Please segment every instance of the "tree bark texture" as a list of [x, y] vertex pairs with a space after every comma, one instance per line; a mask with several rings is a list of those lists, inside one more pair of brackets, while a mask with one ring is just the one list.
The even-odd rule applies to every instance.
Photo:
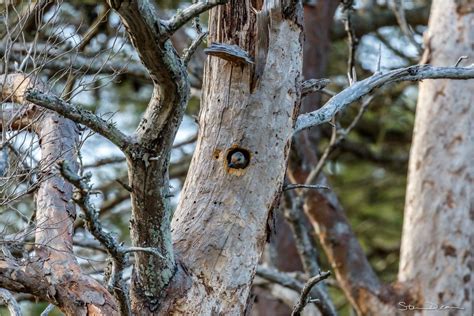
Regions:
[[[258, 12], [253, 11], [249, 2], [232, 1], [227, 5], [212, 10], [210, 17], [210, 41], [237, 45], [254, 56], [255, 64], [238, 64], [216, 57], [209, 57], [206, 67], [199, 120], [200, 130], [196, 149], [182, 193], [182, 197], [173, 218], [173, 236], [177, 259], [191, 278], [192, 282], [185, 295], [170, 302], [170, 312], [191, 312], [196, 315], [240, 315], [245, 313], [251, 285], [259, 259], [267, 238], [270, 212], [278, 202], [284, 177], [292, 130], [299, 100], [302, 65], [302, 41], [301, 8], [284, 1], [267, 0], [263, 3], [252, 3]], [[229, 168], [229, 156], [235, 151], [244, 152], [250, 164], [242, 169]]]
[[[399, 281], [404, 283], [410, 289], [417, 304], [431, 304], [455, 306], [464, 310], [449, 310], [451, 315], [472, 315], [474, 281], [473, 277], [474, 197], [473, 181], [474, 173], [474, 81], [427, 80], [421, 83], [417, 108], [412, 147], [410, 157], [399, 275]], [[425, 39], [428, 59], [430, 63], [438, 65], [453, 65], [460, 56], [467, 55], [472, 62], [474, 43], [474, 1], [451, 1], [437, 0], [433, 2], [429, 26]], [[429, 311], [418, 314], [428, 315]]]
[[[41, 152], [41, 181], [36, 196], [36, 215], [35, 248], [36, 256], [23, 261], [19, 262], [8, 256], [0, 257], [0, 277], [1, 283], [18, 292], [28, 292], [56, 305], [68, 315], [111, 315], [117, 313], [116, 303], [112, 296], [94, 279], [82, 273], [73, 252], [72, 246], [73, 226], [76, 215], [75, 208], [71, 201], [73, 192], [72, 186], [61, 177], [56, 167], [56, 163], [60, 159], [69, 161], [73, 168], [77, 169], [77, 146], [78, 130], [76, 124], [54, 112], [45, 110], [28, 103], [23, 108], [18, 110], [18, 120], [28, 121], [30, 128], [38, 135]], [[43, 90], [47, 89], [40, 81], [22, 74], [14, 74], [0, 77], [1, 86], [0, 95], [1, 99], [19, 103], [25, 103], [24, 95], [26, 90], [33, 87]]]

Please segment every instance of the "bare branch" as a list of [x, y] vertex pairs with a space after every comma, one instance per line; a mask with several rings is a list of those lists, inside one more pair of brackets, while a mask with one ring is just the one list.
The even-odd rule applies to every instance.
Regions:
[[330, 121], [335, 114], [345, 109], [348, 105], [364, 96], [369, 94], [375, 89], [387, 84], [402, 81], [417, 81], [425, 79], [458, 79], [462, 80], [474, 78], [474, 67], [436, 67], [429, 65], [417, 65], [398, 69], [383, 73], [377, 73], [366, 79], [357, 82], [339, 93], [328, 101], [324, 106], [317, 110], [309, 113], [300, 115], [297, 120], [294, 131], [296, 133], [302, 130], [325, 123]]
[[312, 183], [317, 179], [329, 157], [329, 156], [345, 139], [350, 132], [357, 124], [360, 120], [367, 109], [369, 105], [373, 98], [373, 95], [372, 95], [365, 98], [357, 114], [348, 127], [344, 129], [333, 128], [331, 138], [329, 144], [324, 151], [321, 157], [316, 165], [311, 171], [308, 176], [305, 182], [306, 185], [310, 185]]
[[355, 2], [352, 0], [342, 0], [341, 3], [342, 7], [342, 11], [344, 14], [343, 23], [344, 21], [344, 27], [347, 34], [349, 51], [348, 60], [347, 75], [349, 80], [349, 84], [351, 85], [357, 80], [356, 76], [355, 63], [356, 60], [355, 57], [358, 44], [358, 39], [357, 39], [352, 21], [352, 13], [354, 10], [353, 3]]
[[[318, 261], [318, 256], [317, 249], [314, 243], [314, 237], [310, 232], [308, 220], [303, 211], [304, 199], [302, 192], [297, 193], [293, 191], [289, 191], [286, 196], [289, 200], [289, 206], [284, 209], [284, 215], [293, 233], [298, 254], [303, 265], [304, 271], [309, 275], [314, 275], [320, 272], [320, 268]], [[334, 306], [328, 295], [324, 285], [313, 288], [313, 296], [319, 299], [317, 306], [323, 315], [336, 315], [336, 311]]]
[[20, 307], [18, 303], [14, 297], [8, 290], [0, 288], [0, 302], [4, 302], [7, 307], [9, 311], [11, 316], [20, 316], [22, 315]]
[[303, 290], [301, 292], [300, 298], [297, 304], [295, 305], [291, 315], [294, 316], [299, 316], [308, 302], [308, 295], [309, 295], [312, 288], [318, 283], [329, 277], [332, 274], [328, 271], [326, 272], [321, 272], [317, 275], [309, 279], [304, 286]]
[[114, 157], [109, 157], [100, 159], [94, 162], [84, 165], [84, 166], [85, 169], [89, 168], [93, 168], [100, 167], [105, 165], [114, 164], [123, 163], [127, 160], [126, 159], [125, 157], [113, 156]]
[[413, 35], [413, 32], [410, 27], [407, 21], [405, 14], [404, 1], [402, 0], [393, 0], [389, 1], [391, 9], [392, 9], [396, 17], [398, 23], [402, 32], [413, 46], [415, 47], [418, 52], [419, 56], [422, 52], [422, 48], [420, 44], [416, 42], [416, 41]]
[[0, 286], [11, 291], [18, 292], [26, 292], [45, 300], [48, 300], [48, 296], [54, 299], [54, 288], [52, 288], [43, 273], [42, 268], [38, 262], [27, 262], [20, 265], [18, 262], [1, 257], [0, 260]]
[[[151, 306], [156, 305], [157, 297], [161, 296], [165, 287], [169, 284], [176, 268], [176, 264], [171, 235], [171, 219], [173, 211], [169, 202], [169, 158], [175, 136], [183, 117], [185, 108], [188, 102], [190, 89], [187, 71], [182, 60], [169, 40], [169, 30], [166, 23], [160, 19], [154, 1], [145, 0], [133, 1], [122, 1], [108, 0], [107, 2], [119, 15], [141, 60], [147, 69], [153, 82], [154, 89], [146, 110], [135, 132], [137, 143], [137, 151], [128, 155], [129, 171], [129, 184], [132, 188], [131, 199], [133, 218], [131, 222], [131, 237], [133, 246], [159, 249], [164, 258], [143, 251], [135, 252], [134, 275], [132, 279], [131, 296]], [[159, 157], [159, 159], [150, 161], [151, 157]], [[176, 22], [175, 27], [181, 22]]]
[[124, 151], [126, 151], [131, 144], [130, 138], [117, 129], [113, 124], [103, 119], [89, 111], [80, 108], [64, 101], [52, 94], [44, 93], [36, 89], [30, 89], [25, 92], [25, 98], [29, 101], [50, 110], [54, 111], [67, 118], [77, 123], [82, 124], [88, 127], [92, 130], [103, 136]]
[[[407, 56], [406, 52], [405, 52], [401, 49], [396, 48], [388, 39], [387, 40], [383, 34], [381, 34], [378, 30], [374, 32], [374, 34], [380, 42], [392, 52], [396, 55], [410, 63], [417, 63], [417, 62], [416, 58], [414, 58]], [[378, 67], [378, 72], [380, 68], [381, 67]]]
[[204, 32], [198, 35], [198, 36], [193, 42], [188, 49], [187, 48], [182, 58], [183, 60], [184, 65], [188, 66], [187, 65], [196, 50], [205, 38], [207, 37], [208, 33], [209, 32]]
[[185, 24], [195, 17], [202, 13], [207, 11], [218, 5], [225, 4], [229, 1], [227, 0], [206, 0], [208, 1], [199, 2], [191, 5], [185, 9], [177, 13], [174, 17], [169, 20], [165, 22], [168, 34], [170, 36]]
[[303, 188], [319, 190], [322, 189], [326, 190], [330, 190], [330, 188], [326, 186], [322, 185], [318, 185], [300, 184], [288, 184], [283, 187], [283, 191], [284, 191]]
[[323, 90], [330, 82], [330, 80], [328, 79], [308, 79], [303, 82], [301, 88], [301, 94], [302, 98], [308, 95], [317, 91]]
[[273, 268], [266, 267], [262, 266], [258, 266], [256, 271], [256, 275], [261, 277], [267, 280], [281, 285], [296, 291], [301, 292], [304, 287], [304, 284], [298, 280], [292, 277], [286, 273], [281, 272]]
[[[297, 292], [302, 292], [307, 290], [307, 285], [294, 278], [287, 273], [282, 272], [272, 268], [261, 266], [257, 267], [256, 275], [262, 278], [271, 282], [276, 283], [293, 290]], [[316, 301], [313, 301], [318, 308], [321, 312], [323, 316], [336, 315], [335, 312], [325, 308], [325, 303], [320, 298], [321, 298], [320, 294], [318, 290], [314, 285], [322, 280], [317, 280], [319, 281], [315, 283], [309, 288], [309, 293], [313, 296], [320, 299]], [[329, 277], [330, 273], [325, 271], [323, 280]], [[307, 281], [309, 282], [316, 277], [314, 277]]]
[[112, 258], [113, 262], [113, 266], [112, 275], [110, 279], [111, 288], [119, 304], [122, 315], [130, 315], [130, 306], [128, 296], [128, 289], [123, 277], [123, 271], [126, 267], [127, 259], [125, 250], [116, 240], [112, 235], [104, 230], [99, 220], [97, 211], [91, 203], [89, 199], [91, 186], [88, 183], [92, 175], [90, 173], [82, 178], [73, 172], [66, 161], [60, 161], [61, 175], [72, 184], [76, 189], [73, 199], [81, 208], [84, 212], [85, 216], [86, 226], [93, 236], [105, 247]]

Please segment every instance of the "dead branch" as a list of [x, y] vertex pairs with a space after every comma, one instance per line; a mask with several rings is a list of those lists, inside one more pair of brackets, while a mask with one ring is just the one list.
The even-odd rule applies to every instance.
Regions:
[[[40, 182], [37, 194], [36, 205], [35, 254], [32, 262], [25, 262], [20, 265], [12, 260], [0, 260], [0, 267], [1, 271], [0, 286], [16, 292], [28, 292], [58, 306], [66, 313], [82, 311], [89, 305], [105, 314], [110, 313], [116, 313], [116, 306], [113, 297], [93, 279], [82, 274], [73, 253], [73, 223], [76, 215], [74, 206], [70, 203], [72, 195], [72, 186], [64, 181], [55, 169], [54, 164], [59, 158], [69, 161], [72, 167], [77, 169], [75, 150], [78, 132], [75, 124], [71, 121], [63, 118], [54, 112], [44, 111], [25, 100], [25, 91], [33, 87], [42, 90], [47, 90], [36, 78], [26, 76], [22, 74], [13, 74], [0, 77], [3, 83], [0, 93], [6, 101], [12, 101], [25, 104], [28, 109], [41, 114], [40, 119], [34, 122], [32, 129], [40, 139], [41, 157], [43, 163], [42, 170], [48, 176]], [[19, 272], [20, 269], [25, 269], [21, 276]], [[55, 278], [48, 277], [53, 273]]]
[[202, 13], [207, 11], [218, 5], [224, 4], [228, 2], [228, 0], [206, 0], [206, 1], [194, 3], [183, 10], [177, 13], [174, 17], [169, 20], [164, 22], [166, 26], [167, 30], [167, 36], [170, 36], [185, 24]]
[[326, 186], [322, 185], [316, 185], [298, 184], [288, 184], [283, 187], [283, 191], [305, 188], [310, 189], [318, 190], [322, 189], [326, 190], [330, 190], [330, 188]]
[[85, 110], [61, 100], [60, 98], [52, 94], [44, 93], [36, 89], [30, 89], [25, 92], [25, 98], [29, 101], [47, 109], [54, 111], [75, 122], [86, 126], [109, 140], [119, 148], [125, 152], [126, 152], [131, 144], [130, 138], [124, 134], [111, 123], [103, 119], [89, 111]]
[[413, 32], [410, 27], [407, 21], [405, 13], [404, 2], [403, 0], [390, 0], [389, 4], [396, 17], [398, 23], [402, 32], [408, 40], [417, 50], [419, 55], [423, 52], [421, 45], [417, 43], [413, 35]]
[[328, 271], [326, 272], [321, 272], [317, 275], [309, 279], [304, 286], [301, 292], [301, 294], [298, 302], [294, 307], [291, 315], [294, 316], [300, 316], [300, 315], [304, 308], [311, 299], [307, 296], [310, 294], [312, 288], [317, 284], [330, 276], [332, 274]]
[[[353, 23], [355, 31], [355, 35], [359, 38], [381, 27], [388, 26], [396, 26], [398, 23], [397, 19], [393, 11], [388, 8], [384, 9], [362, 10], [357, 11], [353, 16]], [[405, 11], [406, 22], [412, 25], [427, 25], [430, 11], [429, 6], [419, 6]], [[333, 40], [341, 40], [347, 36], [344, 26], [340, 21], [334, 21], [334, 22], [331, 28], [331, 36]]]
[[137, 277], [133, 278], [131, 295], [142, 301], [155, 302], [170, 281], [176, 268], [170, 228], [172, 211], [168, 200], [170, 196], [168, 171], [170, 154], [174, 138], [183, 116], [189, 97], [190, 86], [187, 71], [184, 63], [168, 40], [171, 34], [189, 20], [221, 2], [199, 2], [178, 13], [169, 21], [160, 20], [155, 4], [148, 0], [133, 2], [108, 0], [108, 4], [117, 12], [126, 28], [132, 42], [149, 73], [154, 85], [153, 93], [143, 117], [136, 130], [134, 136], [138, 143], [135, 151], [127, 156], [129, 167], [129, 184], [131, 188], [133, 220], [131, 224], [133, 245], [137, 247], [147, 246], [157, 249], [164, 256], [160, 257], [144, 251], [135, 253], [135, 270]]
[[449, 79], [464, 80], [474, 78], [474, 67], [437, 67], [429, 65], [417, 65], [398, 69], [383, 73], [377, 73], [366, 79], [357, 82], [339, 93], [328, 101], [324, 106], [317, 110], [309, 113], [300, 115], [297, 120], [294, 132], [296, 133], [302, 130], [328, 122], [333, 118], [336, 113], [343, 111], [346, 107], [364, 96], [369, 94], [374, 90], [387, 84], [402, 81], [417, 81], [425, 79]]
[[[309, 293], [314, 297], [321, 297], [318, 292], [316, 287], [311, 286], [308, 293], [306, 293], [308, 289], [307, 285], [294, 278], [287, 273], [282, 272], [272, 268], [261, 266], [257, 267], [256, 275], [264, 279], [274, 283], [279, 284], [295, 291], [301, 293], [305, 291], [306, 298]], [[329, 310], [325, 308], [325, 302], [318, 300], [313, 302], [324, 316], [329, 315], [336, 315], [335, 311]], [[329, 277], [330, 273], [326, 272], [328, 274], [325, 278]], [[310, 279], [308, 282], [312, 280]]]
[[88, 183], [92, 175], [89, 173], [82, 178], [73, 172], [66, 161], [59, 162], [62, 176], [77, 188], [74, 193], [73, 199], [81, 208], [84, 212], [86, 225], [91, 234], [103, 245], [111, 257], [113, 264], [112, 273], [110, 277], [110, 283], [109, 287], [119, 303], [121, 315], [131, 315], [130, 304], [128, 296], [128, 288], [123, 277], [123, 271], [127, 264], [126, 251], [111, 234], [106, 232], [103, 228], [99, 218], [98, 212], [89, 200], [91, 187]]

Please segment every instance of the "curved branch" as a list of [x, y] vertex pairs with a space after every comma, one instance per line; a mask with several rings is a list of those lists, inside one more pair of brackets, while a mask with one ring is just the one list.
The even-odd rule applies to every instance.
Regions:
[[277, 269], [261, 266], [257, 266], [256, 275], [266, 280], [283, 286], [302, 294], [296, 306], [301, 307], [300, 303], [302, 299], [305, 301], [303, 309], [307, 302], [306, 299], [309, 295], [318, 300], [313, 301], [323, 315], [327, 316], [335, 314], [329, 309], [327, 309], [326, 302], [323, 301], [325, 296], [321, 294], [321, 290], [317, 287], [313, 286], [330, 276], [330, 272], [324, 272], [321, 274], [311, 278], [305, 284], [286, 273], [276, 270]]
[[218, 5], [225, 4], [229, 1], [227, 0], [207, 0], [209, 1], [199, 2], [191, 5], [185, 9], [177, 13], [174, 17], [169, 20], [165, 22], [167, 24], [168, 36], [170, 36], [185, 24], [195, 17], [209, 10]]
[[299, 300], [295, 306], [294, 307], [291, 315], [294, 316], [300, 316], [304, 308], [307, 304], [310, 298], [309, 296], [312, 289], [315, 285], [324, 280], [328, 278], [331, 274], [328, 270], [327, 272], [321, 272], [317, 275], [310, 278], [305, 284], [301, 292], [301, 294]]
[[294, 131], [296, 133], [305, 129], [328, 122], [339, 112], [344, 110], [347, 106], [372, 92], [373, 90], [381, 87], [387, 84], [402, 81], [417, 81], [425, 79], [460, 79], [462, 80], [474, 78], [474, 67], [436, 67], [429, 65], [416, 65], [408, 67], [394, 70], [384, 73], [376, 73], [367, 79], [357, 82], [339, 93], [330, 99], [324, 106], [317, 110], [306, 114], [300, 115], [297, 120]]
[[52, 94], [44, 93], [37, 89], [30, 89], [25, 92], [25, 99], [44, 108], [54, 111], [63, 116], [77, 123], [82, 124], [106, 138], [121, 149], [121, 150], [126, 151], [131, 144], [130, 138], [124, 134], [111, 123], [103, 119], [89, 111], [80, 108], [64, 101], [58, 97]]

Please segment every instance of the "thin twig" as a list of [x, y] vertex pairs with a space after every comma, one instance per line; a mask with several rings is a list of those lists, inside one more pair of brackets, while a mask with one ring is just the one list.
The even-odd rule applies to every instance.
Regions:
[[[306, 285], [288, 274], [277, 270], [276, 269], [262, 266], [257, 267], [256, 275], [266, 280], [283, 286], [293, 290], [300, 293], [304, 290]], [[335, 310], [329, 309], [322, 300], [317, 301], [312, 301], [318, 308], [324, 316], [333, 316], [337, 315]], [[328, 272], [324, 272], [324, 278], [314, 284], [309, 289], [309, 293], [314, 297], [318, 297], [320, 294], [318, 287], [313, 286], [317, 283], [325, 279], [330, 275], [326, 276], [325, 275]]]
[[283, 191], [291, 190], [296, 189], [303, 188], [319, 190], [322, 189], [326, 190], [330, 190], [330, 188], [326, 186], [322, 185], [317, 185], [299, 184], [288, 184], [283, 187]]
[[298, 302], [294, 307], [291, 315], [294, 316], [299, 316], [307, 304], [309, 299], [308, 295], [310, 294], [312, 288], [318, 283], [329, 277], [331, 275], [330, 271], [326, 271], [328, 272], [321, 272], [317, 275], [309, 279], [304, 286], [303, 291], [302, 289], [301, 294]]
[[373, 98], [373, 96], [368, 96], [363, 102], [359, 109], [357, 114], [350, 124], [346, 129], [338, 129], [333, 126], [331, 138], [329, 144], [324, 151], [316, 166], [311, 171], [306, 180], [304, 185], [311, 185], [311, 183], [317, 180], [331, 153], [344, 141], [347, 136], [357, 124], [360, 120], [367, 109], [369, 105]]
[[463, 60], [467, 59], [470, 57], [463, 55], [465, 56], [460, 56], [457, 61], [455, 65], [454, 66], [454, 67], [458, 67], [459, 65], [462, 61]]
[[197, 37], [190, 46], [190, 47], [186, 49], [182, 58], [183, 60], [184, 65], [187, 66], [191, 58], [199, 46], [206, 37], [207, 37], [208, 33], [209, 32], [204, 32], [200, 34]]
[[422, 53], [422, 49], [420, 44], [416, 42], [413, 32], [408, 23], [406, 19], [404, 5], [404, 0], [391, 0], [390, 3], [391, 8], [394, 13], [401, 30], [408, 40], [416, 49], [419, 55], [420, 54]]
[[348, 75], [349, 84], [351, 85], [357, 80], [355, 68], [355, 57], [358, 44], [358, 40], [356, 36], [352, 21], [352, 13], [354, 10], [353, 4], [354, 0], [341, 0], [342, 7], [342, 11], [345, 15], [343, 20], [346, 33], [347, 33], [349, 50], [348, 62], [347, 77]]

